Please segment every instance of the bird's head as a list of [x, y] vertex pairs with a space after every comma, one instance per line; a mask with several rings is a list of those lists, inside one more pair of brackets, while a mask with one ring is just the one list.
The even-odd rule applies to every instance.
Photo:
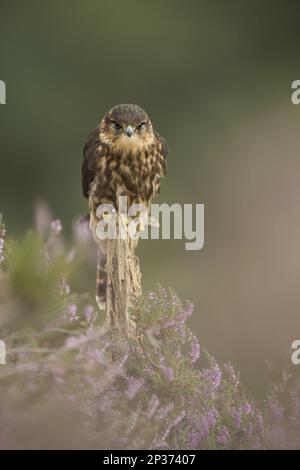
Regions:
[[153, 143], [155, 138], [153, 128], [150, 120], [147, 114], [143, 109], [136, 105], [130, 104], [120, 104], [111, 109], [103, 118], [100, 124], [100, 138], [102, 142], [117, 150], [138, 150]]

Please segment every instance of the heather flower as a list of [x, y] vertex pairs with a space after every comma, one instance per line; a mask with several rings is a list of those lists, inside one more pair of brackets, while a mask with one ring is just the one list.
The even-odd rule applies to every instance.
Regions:
[[89, 325], [92, 324], [95, 318], [95, 310], [93, 306], [91, 305], [87, 305], [84, 310], [84, 315], [85, 319]]
[[230, 415], [236, 428], [239, 429], [241, 425], [242, 417], [242, 408], [240, 407], [232, 407], [230, 411]]
[[62, 230], [62, 225], [60, 220], [58, 218], [57, 220], [53, 220], [50, 225], [51, 227], [51, 229], [54, 235], [56, 235], [56, 236], [60, 234]]
[[131, 423], [127, 430], [126, 434], [129, 435], [133, 430], [135, 428], [138, 421], [139, 416], [141, 412], [141, 411], [140, 407], [136, 412], [133, 413], [133, 418]]
[[157, 409], [159, 405], [160, 401], [157, 395], [153, 394], [151, 397], [148, 407], [148, 412], [147, 414], [148, 418], [151, 418]]
[[200, 355], [200, 345], [198, 340], [195, 335], [192, 335], [191, 348], [191, 362], [193, 363], [195, 362], [199, 359]]
[[[75, 417], [84, 440], [79, 443], [90, 448], [96, 444], [108, 448], [174, 448], [230, 448], [251, 449], [300, 447], [300, 382], [292, 379], [290, 371], [284, 372], [281, 383], [270, 392], [262, 414], [254, 400], [245, 401], [245, 395], [239, 384], [239, 375], [231, 364], [220, 365], [208, 355], [210, 366], [204, 369], [196, 362], [200, 355], [200, 344], [185, 322], [193, 312], [192, 304], [183, 305], [176, 295], [163, 288], [149, 294], [145, 301], [131, 308], [140, 334], [137, 342], [134, 338], [126, 339], [117, 334], [110, 335], [100, 326], [95, 326], [96, 312], [91, 295], [82, 292], [73, 294], [69, 299], [70, 289], [66, 281], [66, 274], [77, 283], [78, 277], [72, 276], [73, 263], [68, 264], [78, 247], [66, 249], [58, 236], [62, 229], [59, 221], [47, 222], [39, 221], [41, 235], [49, 235], [48, 239], [41, 247], [41, 236], [37, 237], [37, 253], [46, 263], [41, 263], [42, 274], [47, 282], [46, 272], [57, 258], [52, 275], [53, 283], [41, 295], [44, 301], [38, 313], [41, 320], [36, 331], [33, 324], [29, 333], [21, 328], [10, 337], [10, 328], [6, 328], [4, 314], [14, 306], [14, 300], [5, 284], [10, 282], [10, 262], [5, 265], [7, 276], [1, 276], [1, 331], [10, 344], [10, 353], [14, 361], [13, 380], [6, 380], [7, 368], [0, 368], [0, 384], [3, 390], [0, 408], [1, 424], [5, 432], [6, 445], [14, 448], [21, 444], [14, 430], [9, 438], [9, 424], [1, 409], [7, 405], [24, 412], [10, 415], [11, 428], [15, 429], [17, 420], [19, 428], [25, 428], [27, 436], [31, 436], [31, 422], [38, 426], [40, 410], [49, 409], [52, 422], [52, 410], [60, 410], [59, 403]], [[0, 223], [0, 262], [5, 248], [5, 231]], [[17, 306], [22, 314], [22, 297]], [[61, 325], [65, 319], [72, 324]], [[42, 431], [48, 419], [43, 419]], [[72, 433], [67, 430], [62, 439]], [[38, 436], [34, 444], [39, 445]]]
[[72, 336], [67, 339], [65, 343], [65, 347], [68, 349], [75, 349], [79, 348], [82, 344], [86, 342], [86, 336], [82, 335], [78, 336]]
[[274, 423], [281, 421], [283, 417], [284, 413], [284, 409], [277, 398], [275, 397], [269, 397], [268, 401], [267, 402], [267, 408], [269, 415], [271, 419]]
[[215, 408], [211, 408], [203, 414], [201, 418], [200, 417], [199, 427], [201, 434], [201, 438], [206, 438], [213, 429], [215, 428], [219, 414]]
[[191, 441], [190, 444], [192, 448], [198, 447], [199, 443], [207, 438], [214, 429], [217, 423], [219, 417], [219, 413], [215, 407], [213, 407], [205, 411], [203, 409], [200, 415], [196, 414], [188, 415], [191, 422], [192, 428], [192, 433], [190, 437]]
[[192, 314], [194, 310], [194, 305], [190, 302], [189, 302], [185, 310], [182, 311], [176, 318], [176, 322], [182, 325], [184, 325], [187, 320]]
[[152, 292], [151, 291], [148, 295], [148, 297], [150, 301], [157, 301], [158, 299], [156, 293]]
[[221, 369], [220, 368], [215, 361], [214, 364], [209, 368], [203, 370], [201, 374], [202, 378], [206, 381], [212, 389], [212, 390], [216, 391], [219, 387], [221, 383], [222, 373]]
[[250, 440], [249, 446], [250, 450], [257, 450], [262, 449], [262, 443], [259, 435], [255, 435], [255, 437], [254, 435], [251, 442]]
[[254, 428], [252, 422], [249, 422], [247, 426], [246, 426], [244, 430], [245, 434], [246, 437], [248, 441], [251, 441], [251, 439], [253, 435]]
[[210, 430], [213, 429], [216, 424], [217, 420], [219, 416], [219, 415], [218, 411], [214, 408], [212, 408], [207, 411], [205, 416], [206, 416], [207, 423], [209, 427]]
[[168, 426], [161, 439], [162, 442], [164, 443], [172, 430], [178, 426], [184, 418], [185, 416], [185, 411], [181, 412], [183, 413], [178, 414], [171, 424]]
[[62, 276], [59, 286], [59, 295], [63, 296], [67, 295], [66, 296], [70, 294], [70, 287], [67, 283], [65, 276]]
[[182, 305], [180, 300], [176, 294], [173, 294], [171, 298], [171, 302], [173, 306], [179, 309], [181, 309]]
[[115, 370], [117, 370], [121, 375], [121, 373], [124, 369], [124, 367], [126, 363], [128, 360], [128, 354], [124, 354], [123, 358], [115, 368]]
[[67, 316], [67, 317], [70, 322], [78, 320], [79, 318], [77, 314], [77, 305], [73, 303], [68, 305], [66, 310]]
[[290, 412], [290, 418], [294, 418], [294, 422], [299, 422], [300, 418], [300, 404], [299, 391], [297, 390], [292, 390], [290, 394], [291, 407]]
[[201, 432], [193, 432], [189, 437], [189, 448], [193, 449], [197, 449], [198, 448], [203, 436]]
[[180, 313], [170, 320], [165, 323], [164, 327], [167, 328], [172, 328], [181, 330], [187, 320], [192, 314], [194, 309], [194, 305], [193, 304], [189, 302], [185, 310], [181, 311]]
[[234, 388], [237, 388], [239, 384], [239, 376], [235, 371], [231, 363], [227, 363], [223, 366], [229, 380], [229, 382]]
[[109, 384], [113, 382], [117, 377], [124, 376], [126, 372], [125, 367], [125, 365], [128, 360], [128, 356], [126, 353], [118, 364], [114, 365], [113, 364], [107, 372], [106, 375], [107, 384]]
[[106, 364], [104, 353], [104, 350], [95, 349], [91, 349], [88, 353], [88, 356], [89, 360], [94, 361], [99, 364], [104, 365]]
[[64, 378], [64, 374], [65, 372], [63, 367], [55, 366], [52, 370], [55, 383], [59, 384], [63, 384], [65, 380]]
[[174, 409], [174, 403], [170, 403], [165, 406], [159, 408], [158, 413], [160, 420], [164, 420]]
[[244, 412], [246, 415], [250, 415], [252, 411], [252, 407], [251, 403], [247, 402], [243, 404], [243, 408]]
[[262, 413], [258, 410], [256, 412], [255, 419], [256, 427], [258, 432], [262, 437], [264, 433], [264, 421]]
[[162, 369], [165, 375], [169, 382], [172, 382], [174, 379], [174, 370], [170, 367], [162, 367]]
[[153, 376], [155, 373], [154, 369], [152, 368], [154, 367], [146, 367], [144, 370], [146, 374], [150, 375], [148, 376]]
[[2, 264], [5, 259], [4, 252], [4, 241], [6, 233], [5, 227], [4, 226], [0, 224], [0, 265]]
[[230, 435], [228, 428], [226, 426], [222, 426], [216, 437], [216, 441], [220, 446], [224, 446], [229, 443]]
[[91, 238], [91, 231], [89, 227], [89, 221], [88, 217], [84, 216], [83, 216], [74, 221], [73, 228], [74, 237], [76, 242], [76, 244], [80, 245], [84, 244], [90, 240]]
[[128, 388], [126, 392], [127, 397], [131, 400], [134, 399], [141, 389], [143, 388], [144, 384], [144, 380], [142, 379], [138, 379], [134, 377], [129, 377], [127, 380], [128, 384]]

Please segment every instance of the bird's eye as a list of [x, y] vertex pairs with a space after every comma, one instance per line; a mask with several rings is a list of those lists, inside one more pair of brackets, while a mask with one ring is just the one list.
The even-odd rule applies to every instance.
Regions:
[[137, 127], [138, 130], [141, 130], [145, 128], [146, 124], [146, 122], [141, 122]]
[[118, 130], [122, 128], [122, 126], [116, 122], [115, 121], [111, 121], [112, 126], [116, 129], [118, 129]]

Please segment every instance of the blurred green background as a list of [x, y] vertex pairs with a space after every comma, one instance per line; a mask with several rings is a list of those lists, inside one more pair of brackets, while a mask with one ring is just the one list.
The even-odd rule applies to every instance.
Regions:
[[66, 233], [70, 235], [72, 220], [77, 214], [86, 212], [87, 205], [81, 194], [81, 170], [82, 148], [86, 137], [110, 107], [121, 102], [135, 102], [147, 110], [159, 132], [167, 138], [170, 148], [169, 171], [162, 188], [161, 202], [205, 203], [205, 248], [198, 252], [186, 252], [182, 241], [143, 241], [139, 248], [142, 264], [144, 290], [154, 289], [157, 283], [174, 288], [182, 298], [189, 298], [196, 304], [196, 311], [192, 323], [203, 345], [221, 361], [231, 360], [241, 370], [243, 381], [260, 394], [270, 376], [276, 375], [284, 363], [292, 341], [300, 337], [299, 306], [300, 252], [299, 248], [300, 232], [299, 201], [300, 144], [299, 137], [300, 109], [290, 103], [291, 81], [300, 78], [299, 46], [299, 1], [245, 0], [212, 1], [142, 0], [72, 0], [32, 1], [0, 0], [0, 78], [7, 84], [7, 105], [0, 106], [0, 211], [4, 214], [9, 233], [20, 234], [32, 224], [34, 202], [40, 197], [48, 202], [55, 216], [62, 219]]

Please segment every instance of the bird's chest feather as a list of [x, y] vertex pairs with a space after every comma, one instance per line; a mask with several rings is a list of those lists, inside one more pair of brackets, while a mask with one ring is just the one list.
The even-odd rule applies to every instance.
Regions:
[[116, 204], [118, 196], [125, 195], [129, 198], [129, 204], [138, 203], [149, 203], [155, 196], [159, 189], [160, 184], [161, 168], [160, 157], [156, 152], [154, 148], [147, 151], [124, 153], [109, 153], [100, 159], [98, 165], [98, 169], [92, 190], [94, 198], [99, 202], [102, 200], [111, 201]]

